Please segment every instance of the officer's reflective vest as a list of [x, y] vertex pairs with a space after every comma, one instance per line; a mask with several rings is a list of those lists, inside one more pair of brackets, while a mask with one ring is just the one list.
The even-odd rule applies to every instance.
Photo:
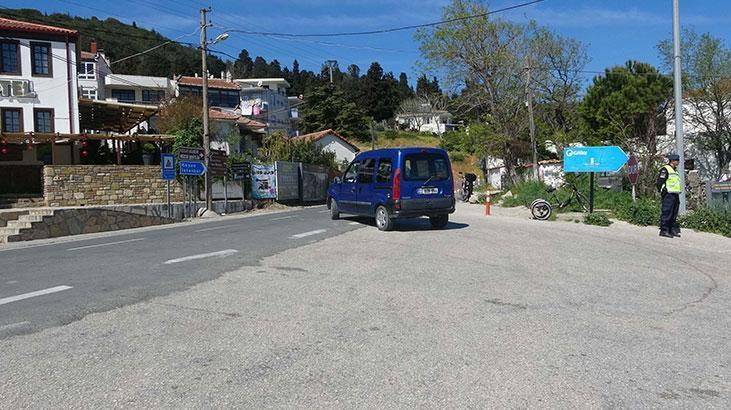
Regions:
[[663, 167], [667, 170], [668, 174], [667, 178], [665, 182], [665, 186], [666, 192], [671, 193], [679, 193], [682, 191], [680, 177], [679, 173], [670, 165], [666, 165]]

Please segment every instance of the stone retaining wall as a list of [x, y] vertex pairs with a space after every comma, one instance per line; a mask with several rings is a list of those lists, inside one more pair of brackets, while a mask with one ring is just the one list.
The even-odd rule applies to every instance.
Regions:
[[[161, 178], [161, 171], [159, 166], [121, 165], [57, 165], [43, 167], [44, 198], [47, 205], [52, 207], [124, 204], [159, 203], [167, 203], [166, 181]], [[182, 186], [176, 181], [171, 181], [171, 200], [177, 202], [184, 200]]]
[[171, 219], [103, 209], [61, 209], [55, 210], [53, 216], [45, 216], [42, 222], [34, 222], [32, 229], [24, 229], [12, 238], [12, 241], [22, 241], [51, 238], [63, 236], [119, 230], [172, 223], [176, 221]]

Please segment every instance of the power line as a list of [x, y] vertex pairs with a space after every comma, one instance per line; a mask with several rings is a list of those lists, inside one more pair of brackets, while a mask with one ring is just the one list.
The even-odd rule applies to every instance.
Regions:
[[481, 18], [493, 14], [512, 10], [543, 2], [544, 0], [535, 0], [506, 7], [487, 12], [428, 23], [404, 26], [386, 29], [366, 31], [354, 32], [326, 33], [311, 33], [303, 34], [241, 30], [228, 30], [245, 34], [268, 36], [293, 37], [329, 37], [354, 36], [382, 34], [437, 26], [450, 23], [464, 21], [476, 18]]

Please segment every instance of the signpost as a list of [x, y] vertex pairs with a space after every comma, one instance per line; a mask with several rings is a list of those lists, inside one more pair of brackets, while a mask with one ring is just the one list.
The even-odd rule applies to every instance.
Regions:
[[632, 186], [632, 198], [634, 203], [636, 200], [636, 190], [635, 186], [638, 180], [639, 174], [639, 164], [637, 159], [635, 155], [631, 155], [627, 161], [628, 173], [628, 177], [630, 182]]
[[[194, 209], [187, 213], [192, 217], [197, 211], [197, 200], [195, 192], [196, 192], [197, 180], [192, 177], [205, 175], [207, 170], [203, 162], [205, 158], [204, 149], [197, 147], [180, 147], [178, 156], [179, 162], [179, 174], [188, 177], [190, 188], [190, 195], [186, 205], [186, 210], [191, 200], [194, 202]], [[196, 182], [194, 186], [194, 181]]]
[[629, 156], [618, 146], [596, 146], [594, 147], [572, 147], [564, 148], [564, 172], [590, 173], [590, 179], [589, 212], [592, 213], [594, 205], [594, 172], [618, 172], [627, 161]]
[[251, 176], [251, 164], [247, 162], [234, 162], [231, 166], [233, 181], [239, 181], [241, 187], [242, 193], [242, 201], [243, 209], [246, 209], [245, 203], [247, 180], [250, 180]]
[[168, 153], [162, 153], [161, 157], [162, 179], [167, 181], [167, 202], [168, 218], [172, 218], [171, 199], [171, 192], [170, 181], [175, 179], [176, 175], [175, 158], [174, 154]]

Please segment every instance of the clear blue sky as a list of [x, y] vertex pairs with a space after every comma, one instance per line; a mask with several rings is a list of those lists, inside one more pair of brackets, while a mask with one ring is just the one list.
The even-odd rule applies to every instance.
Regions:
[[[194, 32], [199, 24], [198, 9], [202, 6], [214, 6], [210, 18], [217, 27], [211, 31], [213, 36], [226, 27], [246, 30], [309, 33], [373, 30], [440, 20], [442, 8], [450, 0], [248, 0], [124, 0], [11, 0], [2, 2], [5, 7], [41, 8], [43, 12], [61, 12], [82, 16], [113, 17], [128, 23], [135, 21], [140, 27], [153, 28], [173, 39]], [[670, 37], [672, 28], [672, 0], [547, 0], [542, 3], [505, 13], [500, 16], [519, 22], [526, 22], [530, 19], [587, 43], [591, 60], [587, 70], [596, 71], [634, 59], [660, 64], [655, 47], [659, 40]], [[275, 58], [289, 67], [296, 57], [304, 69], [318, 70], [324, 60], [335, 59], [343, 69], [352, 63], [358, 64], [364, 73], [371, 61], [379, 61], [386, 71], [407, 72], [412, 83], [418, 73], [415, 63], [419, 58], [418, 44], [413, 41], [413, 31], [368, 36], [294, 40], [235, 34], [215, 48], [235, 56], [244, 47], [254, 56], [261, 55], [268, 60]], [[681, 23], [702, 32], [709, 32], [728, 42], [731, 36], [731, 0], [681, 0]], [[526, 0], [495, 0], [488, 2], [494, 9], [520, 3]], [[183, 36], [180, 41], [197, 42], [198, 34]]]

